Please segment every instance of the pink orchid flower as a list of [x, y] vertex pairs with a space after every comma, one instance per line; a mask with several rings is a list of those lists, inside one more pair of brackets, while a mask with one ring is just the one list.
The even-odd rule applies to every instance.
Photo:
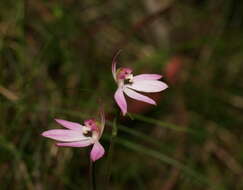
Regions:
[[100, 115], [101, 115], [101, 119], [100, 123], [93, 119], [86, 120], [84, 121], [84, 125], [74, 122], [72, 122], [60, 119], [55, 119], [55, 121], [67, 129], [55, 129], [46, 131], [41, 134], [42, 136], [53, 139], [59, 141], [61, 141], [56, 144], [57, 146], [70, 147], [84, 147], [88, 146], [93, 145], [90, 155], [90, 157], [93, 162], [99, 159], [104, 155], [105, 151], [103, 147], [99, 142], [100, 137], [101, 138], [104, 129], [105, 123], [105, 119], [103, 111]]
[[122, 68], [116, 69], [116, 60], [115, 62], [116, 55], [113, 59], [112, 66], [112, 71], [113, 77], [116, 82], [118, 86], [118, 88], [115, 93], [114, 97], [116, 102], [120, 108], [124, 116], [127, 112], [127, 103], [125, 98], [124, 93], [129, 97], [137, 100], [151, 104], [156, 105], [156, 102], [152, 99], [144, 95], [137, 92], [137, 91], [142, 92], [150, 93], [155, 92], [159, 92], [165, 90], [168, 86], [164, 82], [157, 80], [162, 78], [162, 76], [157, 74], [142, 74], [134, 76], [133, 77], [132, 70], [133, 69], [127, 68]]

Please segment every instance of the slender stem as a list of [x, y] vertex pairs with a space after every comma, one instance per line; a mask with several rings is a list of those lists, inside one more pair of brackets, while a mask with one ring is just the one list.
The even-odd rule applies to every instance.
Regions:
[[110, 140], [110, 144], [108, 152], [107, 165], [107, 172], [105, 181], [106, 183], [105, 185], [106, 187], [107, 190], [109, 186], [110, 176], [111, 176], [112, 160], [113, 154], [115, 141], [117, 134], [118, 131], [116, 123], [116, 119], [114, 119], [112, 127], [112, 132]]
[[89, 175], [90, 182], [90, 190], [96, 190], [95, 174], [95, 164], [90, 158], [89, 173], [90, 177]]

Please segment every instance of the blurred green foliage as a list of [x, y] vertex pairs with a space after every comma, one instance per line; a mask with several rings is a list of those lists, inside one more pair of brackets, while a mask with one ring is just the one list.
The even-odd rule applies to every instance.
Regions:
[[[243, 105], [243, 2], [236, 0], [185, 0], [179, 1], [165, 0], [134, 0], [112, 1], [84, 0], [80, 1], [70, 0], [51, 1], [43, 0], [34, 1], [8, 0], [1, 0], [0, 5], [0, 172], [1, 190], [8, 189], [18, 190], [25, 189], [36, 190], [47, 189], [88, 189], [89, 185], [89, 148], [56, 148], [53, 141], [41, 137], [40, 133], [48, 129], [60, 127], [52, 119], [59, 118], [80, 122], [87, 117], [95, 115], [100, 101], [104, 104], [108, 119], [102, 143], [108, 151], [113, 116], [118, 115], [118, 136], [116, 140], [111, 171], [110, 189], [154, 189], [159, 190], [230, 189], [243, 190], [243, 153], [242, 149]], [[159, 102], [158, 106], [138, 109], [139, 103], [132, 102], [130, 109], [134, 111], [130, 118], [123, 119], [119, 113], [113, 99], [113, 94], [116, 88], [110, 71], [112, 55], [119, 49], [123, 50], [119, 58], [119, 65], [131, 67], [135, 73], [162, 73], [165, 81], [169, 84], [169, 89], [155, 96]], [[98, 189], [105, 189], [104, 178], [106, 174], [106, 156], [97, 162], [96, 173]]]

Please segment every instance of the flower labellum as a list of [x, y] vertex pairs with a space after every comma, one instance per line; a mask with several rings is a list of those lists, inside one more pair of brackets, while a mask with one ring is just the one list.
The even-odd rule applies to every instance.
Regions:
[[159, 92], [164, 90], [169, 87], [164, 82], [157, 80], [162, 78], [162, 76], [157, 74], [142, 74], [133, 76], [132, 71], [132, 69], [128, 68], [122, 68], [116, 69], [116, 55], [113, 59], [112, 66], [112, 71], [113, 77], [116, 82], [118, 86], [118, 88], [115, 93], [114, 97], [116, 102], [121, 110], [124, 116], [127, 112], [127, 103], [125, 98], [124, 93], [129, 97], [137, 100], [151, 104], [156, 105], [156, 102], [152, 99], [142, 94], [138, 93], [139, 92], [147, 92], [145, 93]]
[[55, 121], [67, 129], [55, 129], [46, 131], [41, 134], [42, 136], [53, 139], [59, 141], [56, 145], [58, 146], [69, 147], [84, 147], [88, 146], [93, 145], [90, 155], [90, 157], [93, 162], [99, 159], [104, 155], [105, 151], [103, 147], [99, 142], [100, 137], [101, 138], [104, 128], [105, 124], [105, 120], [104, 113], [102, 112], [100, 113], [101, 117], [101, 121], [99, 122], [93, 119], [86, 120], [84, 121], [84, 125], [74, 122], [72, 122], [60, 119], [55, 119]]

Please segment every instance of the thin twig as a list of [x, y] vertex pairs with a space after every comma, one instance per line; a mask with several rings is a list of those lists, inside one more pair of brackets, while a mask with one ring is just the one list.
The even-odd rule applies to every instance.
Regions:
[[0, 94], [1, 94], [7, 98], [12, 101], [17, 101], [19, 99], [17, 95], [14, 94], [14, 93], [7, 89], [2, 86], [0, 86]]

